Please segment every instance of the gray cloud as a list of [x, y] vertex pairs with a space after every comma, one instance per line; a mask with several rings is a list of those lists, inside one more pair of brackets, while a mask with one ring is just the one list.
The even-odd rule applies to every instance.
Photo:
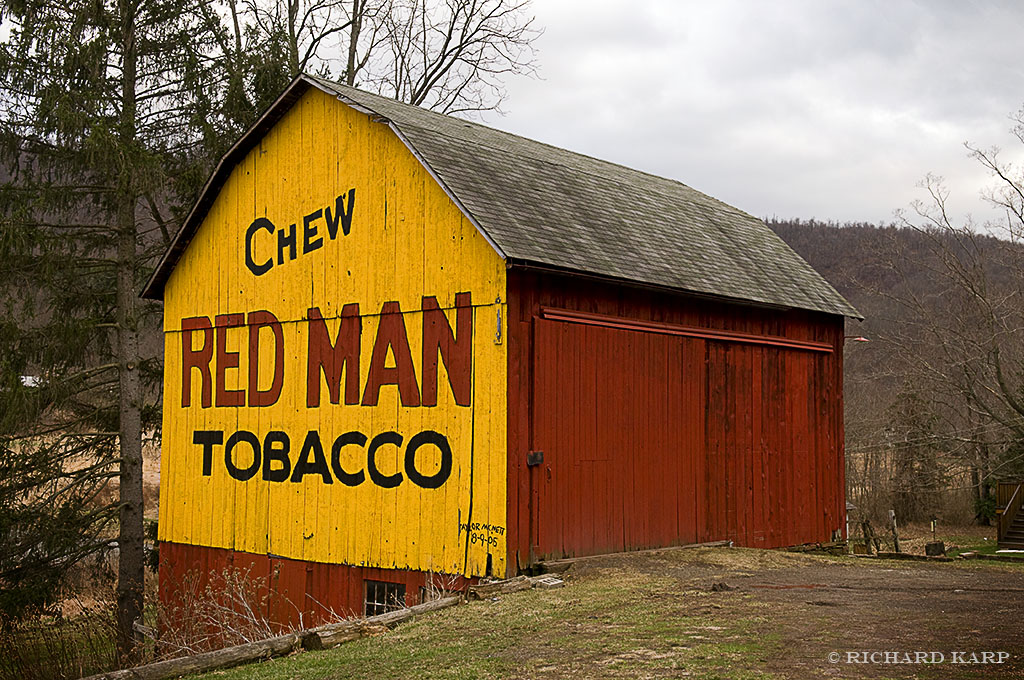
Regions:
[[958, 213], [983, 212], [976, 196], [989, 179], [965, 154], [963, 141], [1005, 145], [1015, 158], [1024, 158], [1007, 133], [1008, 115], [1024, 104], [1024, 71], [1017, 53], [1024, 20], [1024, 3], [814, 1], [726, 2], [657, 1], [621, 3], [575, 0], [537, 0], [534, 9], [545, 32], [538, 45], [542, 79], [510, 81], [505, 117], [490, 116], [487, 122], [510, 131], [679, 180], [755, 214], [827, 219], [882, 221], [920, 195], [914, 185], [929, 171], [945, 176], [953, 191]]

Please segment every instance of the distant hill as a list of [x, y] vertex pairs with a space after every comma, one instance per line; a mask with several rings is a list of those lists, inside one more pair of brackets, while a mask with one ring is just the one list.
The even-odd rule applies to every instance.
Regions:
[[[878, 226], [860, 223], [847, 224], [796, 220], [768, 220], [767, 225], [819, 272], [866, 317], [863, 322], [848, 321], [848, 335], [892, 335], [899, 327], [903, 313], [893, 298], [910, 294], [927, 301], [941, 314], [949, 301], [940, 296], [938, 272], [945, 267], [941, 259], [942, 253], [955, 254], [964, 248], [948, 235], [894, 226]], [[1012, 290], [1017, 284], [1016, 275], [1007, 265], [1008, 255], [1024, 259], [1024, 248], [990, 236], [977, 236], [972, 242], [986, 262], [986, 276], [994, 289]]]
[[[865, 316], [864, 321], [848, 320], [845, 373], [847, 469], [849, 495], [871, 515], [882, 518], [890, 507], [902, 508], [904, 517], [922, 519], [934, 514], [968, 520], [973, 513], [971, 498], [981, 482], [1007, 470], [993, 463], [1007, 448], [1009, 435], [972, 416], [966, 403], [940, 393], [914, 360], [921, 355], [940, 370], [953, 364], [947, 349], [929, 341], [929, 328], [981, 332], [960, 320], [970, 319], [977, 302], [949, 281], [947, 274], [951, 262], [984, 270], [984, 295], [1001, 303], [1009, 314], [1019, 314], [1024, 251], [1021, 246], [985, 235], [959, 240], [949, 233], [897, 227], [796, 220], [769, 220], [766, 224], [814, 267]], [[1021, 352], [1024, 343], [1008, 336], [1004, 344], [1009, 354]], [[920, 301], [919, 313], [911, 312], [899, 302], [910, 298]], [[850, 340], [856, 336], [868, 337], [867, 344]], [[985, 442], [972, 441], [979, 429]], [[959, 494], [945, 491], [959, 487]], [[1020, 372], [1011, 379], [1021, 381]]]

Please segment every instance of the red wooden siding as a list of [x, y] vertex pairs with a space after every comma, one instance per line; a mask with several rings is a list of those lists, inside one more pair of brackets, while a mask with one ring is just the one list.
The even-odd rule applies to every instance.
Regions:
[[244, 592], [257, 600], [249, 604], [259, 608], [262, 615], [282, 630], [300, 625], [310, 627], [334, 620], [334, 615], [346, 617], [363, 616], [364, 579], [404, 584], [406, 588], [406, 604], [418, 603], [421, 588], [433, 577], [436, 586], [460, 590], [477, 580], [458, 576], [432, 575], [419, 571], [383, 569], [303, 561], [231, 550], [165, 542], [160, 545], [159, 597], [165, 611], [173, 617], [188, 613], [188, 607], [183, 605], [183, 598], [217, 596], [224, 583], [224, 574], [232, 571], [249, 580], [250, 586]]
[[[725, 539], [747, 546], [772, 547], [830, 539], [834, 530], [842, 528], [845, 503], [842, 438], [841, 367], [843, 319], [829, 315], [731, 305], [555, 275], [513, 269], [509, 279], [509, 550], [522, 566], [532, 560]], [[526, 452], [544, 450], [542, 465], [526, 467]], [[611, 318], [545, 313], [548, 306]], [[701, 337], [700, 328], [723, 332]]]

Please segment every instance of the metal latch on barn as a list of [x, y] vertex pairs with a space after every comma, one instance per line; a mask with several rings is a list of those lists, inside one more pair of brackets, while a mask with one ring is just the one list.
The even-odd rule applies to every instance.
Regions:
[[543, 463], [544, 459], [544, 455], [543, 451], [530, 451], [527, 455], [527, 466], [535, 466]]
[[496, 306], [497, 304], [496, 327], [494, 342], [496, 344], [502, 344], [503, 337], [502, 316], [501, 299], [499, 295], [495, 301]]

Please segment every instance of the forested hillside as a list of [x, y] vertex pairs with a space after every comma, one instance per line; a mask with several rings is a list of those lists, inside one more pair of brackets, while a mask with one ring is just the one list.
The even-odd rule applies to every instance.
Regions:
[[[770, 220], [769, 226], [824, 276], [863, 314], [864, 321], [848, 320], [846, 351], [846, 442], [849, 498], [863, 512], [881, 518], [892, 507], [904, 521], [926, 520], [933, 516], [950, 521], [967, 521], [977, 513], [990, 516], [993, 502], [988, 494], [989, 484], [1022, 473], [1017, 456], [1020, 420], [985, 403], [962, 384], [968, 378], [981, 386], [991, 378], [992, 338], [998, 339], [1005, 382], [1020, 384], [1020, 340], [1006, 330], [1018, 327], [1020, 276], [1017, 259], [1024, 265], [1024, 251], [1017, 245], [993, 237], [868, 224], [841, 224], [796, 220]], [[997, 328], [978, 311], [979, 306], [1006, 323]]]

